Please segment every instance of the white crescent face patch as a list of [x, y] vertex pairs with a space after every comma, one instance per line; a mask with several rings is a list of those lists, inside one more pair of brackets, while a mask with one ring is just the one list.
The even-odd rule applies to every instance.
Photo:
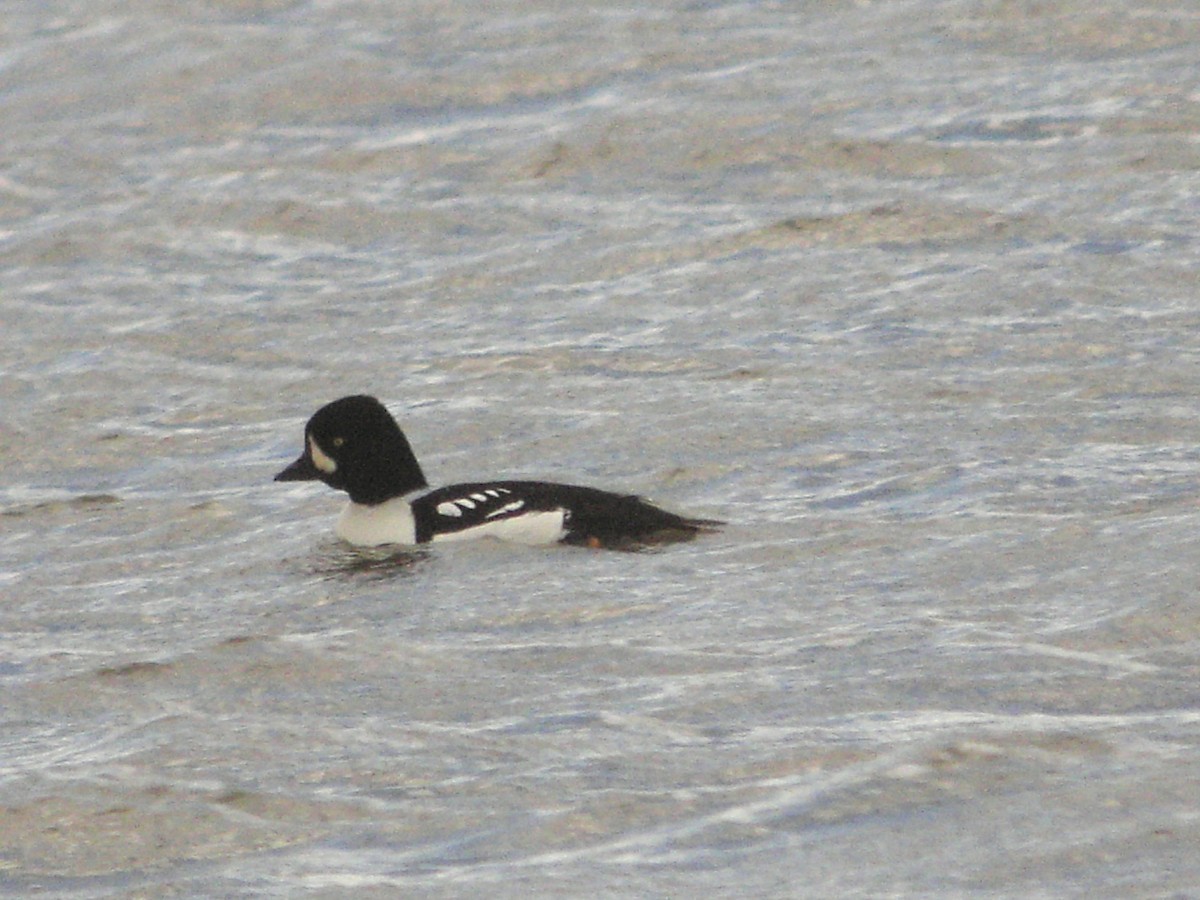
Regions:
[[337, 464], [330, 456], [323, 451], [312, 436], [310, 434], [308, 441], [310, 455], [314, 465], [317, 469], [327, 474], [333, 474], [337, 469]]

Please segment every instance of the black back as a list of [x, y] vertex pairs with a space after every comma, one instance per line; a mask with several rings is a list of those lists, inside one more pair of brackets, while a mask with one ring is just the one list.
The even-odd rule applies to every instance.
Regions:
[[[458, 484], [439, 488], [416, 499], [413, 506], [417, 521], [417, 542], [430, 541], [435, 534], [460, 531], [530, 512], [565, 509], [565, 543], [617, 546], [666, 540], [686, 539], [721, 524], [716, 521], [684, 518], [654, 506], [636, 495], [625, 495], [584, 486], [532, 481], [502, 481]], [[449, 514], [439, 512], [438, 507], [449, 504], [455, 510]]]

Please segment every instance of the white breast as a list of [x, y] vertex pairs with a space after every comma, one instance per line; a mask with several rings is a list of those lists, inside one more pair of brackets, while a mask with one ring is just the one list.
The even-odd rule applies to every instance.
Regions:
[[370, 506], [351, 502], [343, 511], [335, 526], [335, 533], [345, 541], [358, 546], [374, 546], [384, 544], [414, 544], [416, 535], [414, 517], [409, 503], [404, 497], [396, 497], [381, 504]]

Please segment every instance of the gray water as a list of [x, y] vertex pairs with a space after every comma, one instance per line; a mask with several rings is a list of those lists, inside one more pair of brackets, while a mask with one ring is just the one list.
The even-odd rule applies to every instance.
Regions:
[[[1200, 15], [1192, 2], [1024, 2], [568, 3], [26, 1], [3, 4], [0, 28], [0, 891], [9, 896], [1200, 897], [1199, 422]], [[270, 482], [300, 449], [304, 420], [323, 402], [360, 390], [380, 395], [403, 422], [433, 484], [485, 477], [543, 477], [643, 493], [675, 511], [730, 520], [722, 534], [643, 555], [470, 543], [423, 553], [352, 553], [331, 535], [341, 498], [320, 486]]]

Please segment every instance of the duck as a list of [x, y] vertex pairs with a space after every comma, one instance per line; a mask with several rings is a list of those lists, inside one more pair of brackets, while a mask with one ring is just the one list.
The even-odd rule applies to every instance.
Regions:
[[306, 423], [301, 456], [273, 477], [276, 482], [319, 481], [348, 495], [349, 502], [335, 523], [335, 535], [353, 546], [412, 545], [490, 537], [525, 545], [562, 544], [628, 550], [692, 539], [701, 534], [715, 531], [725, 524], [721, 520], [685, 517], [662, 509], [636, 495], [618, 493], [580, 485], [526, 480], [480, 481], [449, 485], [416, 495], [430, 486], [405, 434], [381, 400], [365, 394], [340, 397], [317, 410]]

